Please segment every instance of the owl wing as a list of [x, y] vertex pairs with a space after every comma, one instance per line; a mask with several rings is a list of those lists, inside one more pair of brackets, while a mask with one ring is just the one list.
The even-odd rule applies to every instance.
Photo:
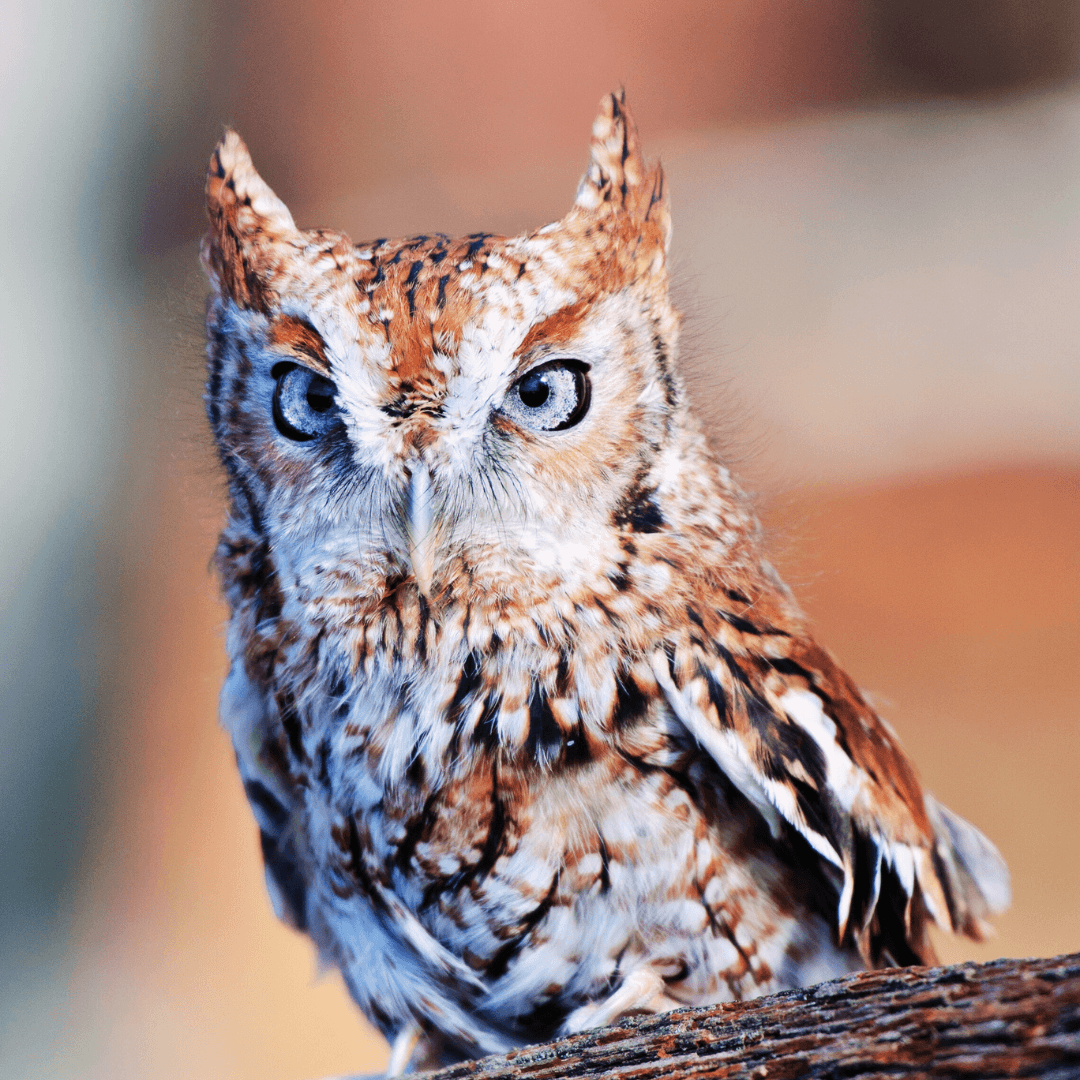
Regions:
[[829, 654], [808, 637], [722, 610], [689, 612], [694, 629], [687, 638], [652, 654], [651, 669], [674, 714], [779, 836], [786, 821], [835, 871], [839, 892], [837, 924], [838, 942], [852, 941], [869, 964], [932, 962], [933, 952], [926, 934], [927, 916], [943, 928], [981, 939], [991, 930], [985, 916], [1009, 906], [1009, 875], [1000, 854], [980, 832], [925, 793], [895, 736]]
[[277, 917], [300, 931], [307, 930], [307, 880], [299, 800], [281, 744], [281, 726], [277, 720], [269, 691], [250, 678], [242, 662], [235, 661], [223, 685], [220, 702], [220, 715], [231, 736], [245, 792], [259, 827], [267, 887]]

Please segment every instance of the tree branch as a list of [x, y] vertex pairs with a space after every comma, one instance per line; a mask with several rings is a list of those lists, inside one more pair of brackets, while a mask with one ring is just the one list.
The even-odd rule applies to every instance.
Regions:
[[623, 1080], [759, 1077], [769, 1080], [856, 1077], [967, 1077], [985, 1080], [1001, 1077], [1031, 1077], [1074, 1080], [1080, 1076], [1080, 953], [1050, 959], [1010, 960], [932, 968], [890, 969], [859, 973], [815, 986], [746, 1002], [682, 1010], [659, 1016], [625, 1020], [614, 1026], [501, 1056], [453, 1066], [428, 1076], [442, 1080], [536, 1080], [578, 1077], [619, 1078]]

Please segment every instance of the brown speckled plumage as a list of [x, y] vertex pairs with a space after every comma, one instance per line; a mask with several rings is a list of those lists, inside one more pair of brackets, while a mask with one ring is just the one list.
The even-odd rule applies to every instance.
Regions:
[[262, 834], [268, 881], [281, 915], [310, 933], [368, 1015], [395, 1042], [395, 1070], [420, 1035], [419, 1061], [489, 1052], [609, 1021], [626, 1012], [743, 998], [868, 966], [929, 960], [928, 922], [978, 937], [1008, 896], [1007, 873], [982, 835], [925, 795], [898, 742], [831, 657], [813, 641], [802, 614], [762, 554], [760, 530], [740, 491], [703, 442], [674, 367], [678, 320], [667, 293], [668, 201], [661, 167], [646, 165], [622, 96], [609, 97], [594, 126], [591, 165], [564, 220], [519, 238], [426, 236], [357, 246], [337, 232], [302, 231], [255, 171], [243, 142], [229, 131], [211, 158], [204, 262], [210, 277], [208, 412], [229, 479], [232, 505], [217, 557], [232, 615], [222, 712]]

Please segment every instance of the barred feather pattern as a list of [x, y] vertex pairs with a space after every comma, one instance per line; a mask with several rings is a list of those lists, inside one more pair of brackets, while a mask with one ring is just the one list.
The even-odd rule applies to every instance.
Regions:
[[[216, 559], [232, 614], [221, 712], [259, 828], [269, 889], [279, 916], [310, 935], [370, 1019], [391, 1039], [421, 1035], [418, 1063], [500, 1051], [641, 1010], [741, 999], [822, 980], [860, 967], [930, 961], [929, 923], [979, 938], [1008, 900], [1008, 872], [988, 840], [925, 793], [897, 740], [829, 654], [814, 642], [803, 615], [763, 554], [761, 532], [739, 487], [710, 451], [688, 407], [675, 364], [679, 319], [668, 298], [669, 207], [663, 169], [645, 162], [622, 94], [602, 101], [576, 203], [562, 221], [517, 238], [424, 236], [356, 245], [338, 232], [299, 229], [231, 130], [214, 151], [206, 186], [211, 227], [202, 249], [209, 280], [207, 412], [229, 481], [230, 509]], [[564, 429], [531, 429], [506, 403], [524, 376], [548, 363], [587, 374], [587, 412]], [[309, 433], [281, 420], [282, 382], [293, 370], [333, 388], [331, 421]]]

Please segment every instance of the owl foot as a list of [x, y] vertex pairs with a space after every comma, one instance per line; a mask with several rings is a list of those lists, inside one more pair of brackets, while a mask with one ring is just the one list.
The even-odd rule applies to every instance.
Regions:
[[622, 1016], [636, 1012], [659, 1013], [682, 1007], [682, 1003], [664, 993], [665, 985], [661, 976], [651, 968], [639, 968], [629, 973], [617, 989], [604, 1000], [584, 1005], [574, 1010], [562, 1024], [561, 1034], [575, 1034], [589, 1029], [607, 1026]]
[[418, 1024], [411, 1022], [404, 1027], [395, 1037], [392, 1044], [390, 1058], [385, 1074], [386, 1078], [398, 1077], [404, 1074], [412, 1059], [415, 1050], [422, 1034], [422, 1030]]

